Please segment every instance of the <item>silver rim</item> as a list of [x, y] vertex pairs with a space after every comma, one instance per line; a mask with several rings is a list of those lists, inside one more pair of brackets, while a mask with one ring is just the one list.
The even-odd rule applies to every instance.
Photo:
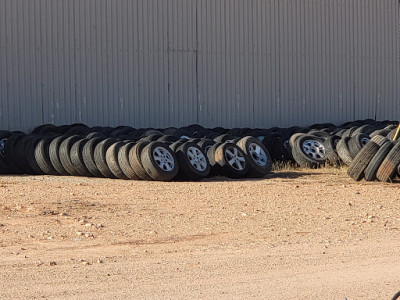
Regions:
[[251, 143], [249, 146], [249, 151], [250, 155], [257, 164], [264, 167], [267, 163], [267, 157], [266, 153], [259, 145], [255, 143]]
[[0, 141], [0, 155], [4, 155], [5, 147], [5, 146], [7, 139], [3, 139], [1, 140]]
[[230, 166], [235, 169], [241, 171], [245, 168], [245, 160], [244, 156], [240, 153], [236, 147], [227, 147], [227, 149], [225, 151], [225, 155], [226, 159]]
[[368, 138], [362, 138], [361, 141], [362, 146], [364, 146], [371, 140]]
[[302, 146], [304, 153], [308, 155], [310, 157], [316, 160], [320, 160], [324, 158], [325, 156], [325, 147], [319, 142], [315, 140], [307, 140], [303, 142]]
[[191, 165], [197, 170], [200, 171], [205, 171], [207, 167], [207, 162], [205, 157], [201, 151], [198, 148], [194, 147], [189, 147], [187, 151], [187, 156]]
[[162, 147], [156, 147], [153, 152], [153, 156], [154, 160], [160, 169], [161, 169], [168, 172], [172, 171], [174, 169], [175, 163], [174, 159], [171, 154], [168, 150]]

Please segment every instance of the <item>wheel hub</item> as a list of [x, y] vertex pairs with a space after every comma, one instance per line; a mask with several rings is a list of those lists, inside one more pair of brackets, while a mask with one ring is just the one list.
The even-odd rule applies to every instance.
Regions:
[[245, 160], [244, 156], [240, 153], [236, 147], [228, 147], [225, 151], [225, 157], [230, 166], [235, 169], [241, 171], [245, 168]]
[[207, 167], [207, 163], [206, 159], [204, 155], [198, 148], [194, 147], [189, 147], [186, 154], [187, 154], [187, 159], [188, 157], [190, 163], [196, 170], [201, 171], [205, 171]]
[[303, 150], [305, 154], [312, 158], [316, 160], [320, 160], [324, 159], [326, 152], [325, 153], [325, 148], [323, 144], [315, 140], [307, 140], [303, 142], [302, 147]]
[[255, 143], [251, 143], [248, 149], [251, 157], [258, 165], [263, 166], [263, 167], [267, 165], [267, 157], [266, 153], [259, 145]]
[[156, 147], [153, 152], [153, 158], [157, 165], [163, 170], [169, 172], [173, 170], [175, 165], [175, 163], [174, 159], [171, 154], [168, 150], [162, 147]]

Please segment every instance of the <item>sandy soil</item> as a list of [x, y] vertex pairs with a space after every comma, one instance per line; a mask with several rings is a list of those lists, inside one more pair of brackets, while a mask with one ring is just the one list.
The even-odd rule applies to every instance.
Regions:
[[264, 180], [229, 180], [218, 178], [195, 183], [177, 182], [168, 183], [101, 179], [74, 177], [30, 176], [0, 177], [0, 299], [191, 299], [198, 298], [223, 299], [389, 299], [400, 287], [400, 184], [356, 183], [347, 177], [344, 170], [312, 170], [276, 172]]

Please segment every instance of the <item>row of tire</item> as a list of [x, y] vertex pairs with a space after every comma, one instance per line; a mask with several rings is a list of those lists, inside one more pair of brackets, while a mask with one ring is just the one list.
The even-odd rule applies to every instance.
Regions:
[[[196, 124], [185, 127], [159, 129], [147, 128], [138, 130], [128, 126], [110, 127], [89, 127], [83, 124], [56, 126], [48, 124], [37, 127], [28, 135], [21, 132], [0, 131], [0, 173], [22, 174], [76, 175], [127, 179], [164, 180], [180, 179], [185, 180], [196, 180], [206, 177], [221, 175], [233, 178], [254, 177], [262, 177], [269, 173], [273, 161], [296, 163], [302, 167], [313, 168], [328, 164], [335, 165], [348, 164], [350, 172], [358, 154], [376, 136], [386, 137], [385, 141], [390, 143], [390, 151], [397, 152], [392, 141], [396, 131], [396, 122], [388, 121], [378, 122], [371, 119], [346, 123], [338, 126], [329, 123], [313, 125], [309, 127], [300, 127], [259, 129], [241, 128], [226, 129], [221, 127], [208, 129]], [[393, 172], [388, 178], [371, 174], [364, 176], [367, 180], [379, 179], [385, 181], [393, 179], [398, 172]], [[388, 154], [383, 150], [378, 155]]]
[[314, 130], [307, 133], [295, 133], [289, 138], [288, 148], [297, 164], [303, 167], [315, 168], [327, 164], [338, 166], [339, 165], [345, 165], [349, 166], [347, 172], [350, 177], [358, 181], [362, 179], [369, 181], [377, 180], [388, 183], [400, 175], [400, 144], [394, 139], [398, 130], [395, 122], [391, 124], [375, 122], [363, 122], [364, 124], [356, 126], [351, 126], [347, 129], [339, 128], [332, 130]]
[[55, 130], [49, 131], [47, 126], [45, 132], [36, 129], [33, 133], [27, 135], [21, 132], [0, 132], [0, 172], [10, 174], [39, 174], [56, 175], [89, 176], [124, 179], [169, 181], [175, 179], [182, 180], [199, 180], [206, 177], [221, 175], [233, 178], [258, 177], [263, 177], [271, 171], [272, 161], [266, 147], [256, 138], [248, 136], [220, 142], [206, 138], [192, 138], [180, 135], [168, 135], [152, 129], [143, 131], [140, 136], [124, 128], [125, 134], [118, 128], [108, 132], [99, 128], [91, 129], [89, 133], [84, 125], [71, 126], [69, 132], [59, 133]]

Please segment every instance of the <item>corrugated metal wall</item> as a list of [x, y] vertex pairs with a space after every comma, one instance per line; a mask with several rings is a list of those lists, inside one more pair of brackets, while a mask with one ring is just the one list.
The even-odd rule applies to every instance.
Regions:
[[62, 123], [84, 122], [90, 125], [131, 125], [137, 127], [164, 127], [199, 123], [205, 126], [248, 127], [284, 126], [320, 122], [341, 122], [363, 118], [400, 119], [399, 28], [399, 0], [111, 0], [0, 0], [0, 128], [26, 130], [43, 123]]

